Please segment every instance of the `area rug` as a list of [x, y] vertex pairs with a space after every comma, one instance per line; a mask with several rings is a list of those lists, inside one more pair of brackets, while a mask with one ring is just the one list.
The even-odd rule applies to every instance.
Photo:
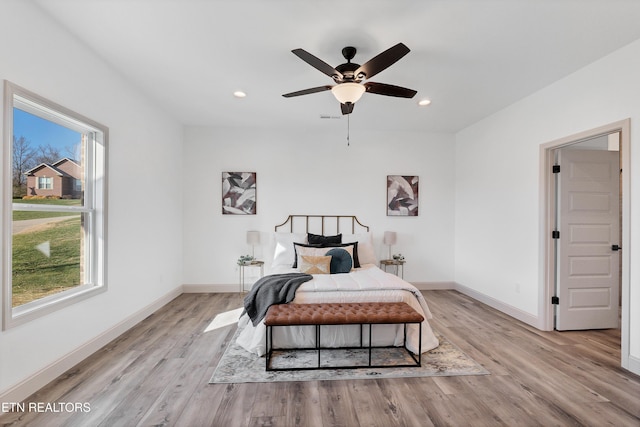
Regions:
[[[435, 330], [440, 343], [439, 347], [422, 354], [420, 367], [404, 367], [328, 369], [290, 371], [265, 371], [265, 358], [248, 352], [236, 344], [237, 331], [222, 357], [209, 383], [236, 383], [337, 380], [447, 376], [478, 375], [486, 375], [490, 373]], [[309, 350], [273, 351], [272, 367], [309, 366], [317, 366], [317, 352]], [[338, 350], [322, 351], [321, 365], [337, 366], [341, 365], [357, 365], [359, 359], [365, 366], [368, 362], [368, 350]], [[372, 360], [374, 364], [384, 361], [411, 363], [411, 359], [402, 348], [374, 349]]]

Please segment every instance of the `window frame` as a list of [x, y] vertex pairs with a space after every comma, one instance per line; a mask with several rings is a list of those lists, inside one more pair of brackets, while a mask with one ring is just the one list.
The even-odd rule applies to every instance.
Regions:
[[[55, 189], [53, 187], [53, 177], [42, 176], [38, 176], [37, 179], [37, 189], [51, 190]], [[42, 185], [43, 181], [46, 184]]]
[[[1, 224], [4, 237], [0, 252], [3, 267], [2, 282], [2, 329], [5, 330], [43, 316], [103, 292], [107, 291], [107, 236], [108, 128], [96, 122], [10, 82], [4, 80], [4, 126], [2, 160], [3, 177]], [[85, 282], [70, 289], [38, 299], [16, 307], [12, 307], [12, 219], [14, 210], [12, 181], [13, 123], [13, 110], [16, 106], [38, 116], [88, 135], [85, 156], [84, 202], [82, 206], [74, 206], [62, 207], [54, 205], [40, 205], [20, 203], [17, 210], [34, 211], [64, 211], [80, 213], [84, 216], [85, 253], [84, 272]]]

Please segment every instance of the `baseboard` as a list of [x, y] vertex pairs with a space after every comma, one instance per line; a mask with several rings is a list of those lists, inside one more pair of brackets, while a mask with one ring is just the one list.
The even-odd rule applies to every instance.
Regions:
[[183, 287], [183, 293], [220, 293], [239, 292], [239, 285], [226, 285], [204, 284], [184, 284]]
[[640, 375], [640, 358], [634, 357], [636, 356], [629, 355], [628, 358], [628, 366], [626, 369], [633, 373], [637, 375]]
[[179, 286], [137, 312], [131, 315], [111, 328], [82, 345], [9, 389], [0, 394], [0, 402], [20, 402], [28, 397], [91, 355], [165, 305], [183, 293], [182, 286]]
[[453, 289], [489, 306], [508, 315], [540, 330], [538, 317], [517, 308], [472, 289], [458, 283], [456, 283]]
[[448, 290], [455, 289], [455, 282], [411, 282], [414, 286], [420, 290]]

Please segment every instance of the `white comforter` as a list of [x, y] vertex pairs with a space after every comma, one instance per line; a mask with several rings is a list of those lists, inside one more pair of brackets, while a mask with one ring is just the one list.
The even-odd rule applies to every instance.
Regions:
[[[374, 265], [368, 264], [347, 274], [313, 275], [313, 279], [300, 286], [292, 303], [347, 302], [405, 302], [420, 313], [424, 314], [425, 320], [422, 324], [422, 353], [435, 348], [439, 343], [428, 322], [432, 315], [423, 296], [418, 289], [409, 283], [394, 275], [383, 271]], [[301, 326], [299, 327], [278, 327], [273, 329], [274, 345], [279, 348], [312, 347], [315, 343], [314, 326]], [[261, 356], [266, 352], [266, 327], [262, 321], [254, 327], [245, 313], [239, 321], [239, 328], [243, 328], [237, 339], [237, 343], [246, 350]], [[357, 345], [360, 337], [359, 326], [355, 325], [322, 327], [322, 346], [331, 347]], [[372, 335], [373, 345], [403, 345], [403, 325], [374, 325]], [[408, 325], [407, 348], [416, 354], [419, 346], [418, 326]], [[286, 269], [276, 273], [292, 272], [297, 270]], [[366, 329], [364, 345], [368, 344]]]

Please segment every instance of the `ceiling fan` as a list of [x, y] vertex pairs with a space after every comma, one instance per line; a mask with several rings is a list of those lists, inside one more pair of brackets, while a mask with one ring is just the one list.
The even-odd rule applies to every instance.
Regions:
[[333, 94], [340, 103], [342, 114], [346, 115], [352, 113], [355, 104], [365, 91], [375, 94], [405, 98], [412, 98], [417, 92], [411, 89], [393, 85], [367, 81], [363, 82], [389, 67], [411, 51], [404, 43], [399, 43], [381, 53], [362, 65], [351, 62], [357, 51], [355, 47], [348, 46], [342, 49], [342, 54], [348, 62], [333, 67], [303, 49], [297, 49], [291, 50], [294, 54], [307, 63], [333, 79], [336, 85], [328, 85], [311, 88], [289, 93], [282, 95], [287, 98], [331, 90]]

